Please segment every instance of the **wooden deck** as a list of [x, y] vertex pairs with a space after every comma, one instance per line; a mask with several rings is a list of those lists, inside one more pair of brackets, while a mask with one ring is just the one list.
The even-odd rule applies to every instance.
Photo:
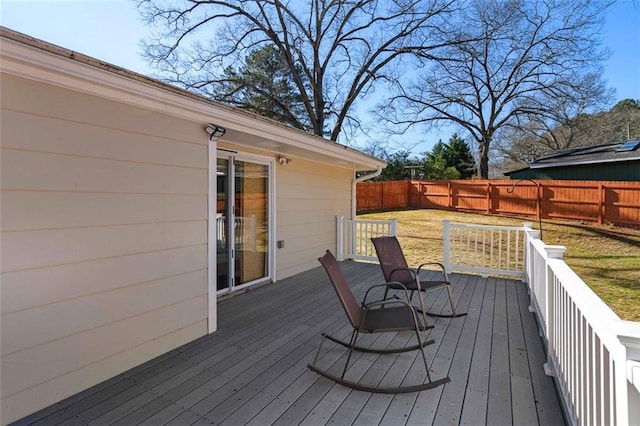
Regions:
[[[551, 425], [564, 424], [553, 382], [543, 371], [544, 354], [533, 315], [526, 310], [529, 304], [525, 285], [517, 281], [456, 274], [452, 276], [454, 297], [460, 312], [468, 311], [468, 316], [452, 319], [434, 319], [435, 328], [428, 335], [437, 342], [427, 347], [432, 374], [436, 379], [448, 374], [452, 382], [432, 390], [398, 395], [373, 394], [349, 389], [322, 378], [307, 369], [320, 341], [319, 336], [322, 331], [345, 335], [350, 332], [346, 319], [323, 270], [318, 268], [219, 302], [219, 331], [161, 356], [114, 378], [21, 420], [16, 424], [175, 425], [202, 424], [254, 425], [335, 424], [386, 424]], [[422, 365], [414, 352], [397, 355], [357, 355], [348, 374], [350, 378], [360, 377], [363, 382], [391, 386], [416, 379]], [[343, 261], [342, 267], [359, 296], [368, 285], [382, 281], [379, 265]], [[325, 343], [321, 362], [325, 366], [335, 363], [336, 368], [344, 362], [344, 348]], [[379, 346], [406, 342], [412, 335], [405, 333], [367, 336]], [[440, 290], [427, 297], [431, 310], [447, 309], [446, 293]]]

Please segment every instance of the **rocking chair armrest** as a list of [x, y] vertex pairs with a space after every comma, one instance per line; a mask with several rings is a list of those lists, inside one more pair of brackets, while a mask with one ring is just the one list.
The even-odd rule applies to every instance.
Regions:
[[393, 273], [397, 271], [405, 271], [409, 273], [411, 275], [412, 279], [416, 284], [418, 291], [421, 291], [420, 277], [419, 276], [420, 268], [425, 264], [423, 264], [416, 270], [409, 268], [402, 267], [400, 268], [396, 268], [391, 271], [388, 278], [392, 278]]
[[419, 276], [420, 271], [422, 270], [423, 266], [431, 265], [435, 265], [439, 267], [440, 268], [446, 282], [450, 282], [449, 281], [448, 275], [445, 268], [443, 264], [439, 262], [427, 262], [420, 264], [417, 270]]
[[416, 273], [417, 272], [410, 268], [401, 267], [399, 268], [394, 268], [389, 274], [389, 279], [392, 279], [395, 272], [402, 271], [408, 271], [414, 281], [420, 278], [418, 276]]
[[[405, 293], [406, 299], [409, 300], [408, 290], [401, 282], [395, 282], [391, 281], [393, 282], [384, 283], [370, 286], [367, 290], [363, 299], [362, 306], [365, 307], [368, 305], [367, 300], [370, 291], [376, 288], [383, 287], [391, 287], [391, 285], [400, 286]], [[380, 302], [387, 300], [399, 300], [395, 297], [393, 298], [381, 299]], [[372, 303], [374, 302], [369, 302]]]

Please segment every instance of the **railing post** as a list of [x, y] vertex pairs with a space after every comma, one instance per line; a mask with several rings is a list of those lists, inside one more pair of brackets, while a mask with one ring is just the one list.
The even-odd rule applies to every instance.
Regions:
[[553, 316], [555, 301], [553, 290], [553, 276], [549, 264], [555, 260], [562, 260], [567, 247], [561, 246], [553, 246], [549, 245], [544, 247], [546, 252], [546, 268], [545, 286], [544, 290], [545, 294], [545, 306], [542, 307], [544, 318], [544, 337], [547, 343], [547, 361], [544, 365], [545, 374], [555, 377], [556, 373], [550, 361], [555, 350], [552, 336], [555, 335], [555, 320]]
[[530, 263], [528, 258], [529, 254], [529, 232], [532, 228], [532, 222], [524, 222], [523, 225], [524, 236], [523, 263], [523, 280], [527, 285], [530, 289], [530, 274], [529, 265]]
[[443, 262], [446, 273], [448, 274], [451, 272], [450, 255], [450, 220], [443, 220]]
[[[524, 261], [524, 277], [527, 284], [528, 290], [530, 297], [530, 301], [532, 301], [533, 297], [532, 293], [535, 293], [534, 287], [536, 278], [535, 276], [534, 253], [532, 246], [532, 240], [538, 240], [540, 237], [540, 231], [532, 229], [532, 222], [524, 222], [523, 226], [525, 234]], [[535, 313], [535, 307], [531, 303], [528, 308], [529, 312]]]
[[336, 254], [337, 260], [344, 260], [344, 249], [343, 244], [344, 246], [343, 223], [343, 216], [336, 216], [336, 225], [337, 233], [336, 237], [337, 241]]
[[358, 226], [358, 221], [354, 217], [350, 222], [350, 231], [349, 242], [348, 253], [346, 257], [351, 258], [356, 252], [357, 232], [359, 231]]
[[397, 218], [391, 218], [390, 223], [390, 236], [397, 236]]
[[640, 424], [640, 326], [638, 322], [628, 321], [612, 321], [609, 328], [613, 329], [619, 340], [625, 348], [625, 355], [621, 365], [615, 370], [620, 370], [620, 374], [617, 374], [616, 381], [616, 400], [617, 424], [627, 424], [631, 425]]

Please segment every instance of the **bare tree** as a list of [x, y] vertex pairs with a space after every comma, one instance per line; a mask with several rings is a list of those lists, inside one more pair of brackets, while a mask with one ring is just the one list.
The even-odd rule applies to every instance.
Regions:
[[449, 122], [466, 129], [477, 142], [479, 149], [479, 177], [488, 178], [489, 150], [492, 142], [498, 133], [508, 128], [531, 124], [533, 117], [540, 123], [559, 120], [558, 107], [561, 103], [577, 108], [587, 100], [596, 105], [600, 98], [589, 96], [599, 92], [602, 60], [606, 59], [606, 52], [600, 48], [599, 36], [605, 11], [611, 2], [596, 0], [571, 1], [561, 0], [472, 0], [454, 23], [459, 26], [449, 30], [458, 34], [458, 39], [471, 40], [464, 43], [448, 45], [437, 51], [430, 51], [431, 65], [409, 86], [397, 79], [395, 86], [398, 94], [386, 103], [383, 114], [395, 122], [407, 124]]
[[452, 11], [453, 0], [311, 0], [305, 1], [251, 0], [138, 0], [143, 19], [159, 31], [153, 40], [144, 41], [146, 56], [167, 80], [210, 95], [225, 78], [221, 71], [246, 59], [252, 51], [271, 45], [277, 49], [288, 70], [307, 117], [302, 119], [294, 114], [296, 128], [303, 122], [315, 135], [324, 135], [335, 141], [345, 128], [358, 128], [358, 120], [352, 113], [356, 102], [374, 90], [376, 82], [383, 79], [396, 79], [417, 51], [424, 53], [446, 44], [449, 37], [443, 30], [443, 23]]

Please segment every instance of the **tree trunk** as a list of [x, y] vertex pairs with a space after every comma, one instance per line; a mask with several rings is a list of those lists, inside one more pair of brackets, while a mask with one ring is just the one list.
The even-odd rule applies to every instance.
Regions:
[[490, 141], [489, 137], [485, 136], [479, 143], [479, 156], [478, 179], [488, 179], [488, 172], [489, 168], [488, 161], [489, 147]]

